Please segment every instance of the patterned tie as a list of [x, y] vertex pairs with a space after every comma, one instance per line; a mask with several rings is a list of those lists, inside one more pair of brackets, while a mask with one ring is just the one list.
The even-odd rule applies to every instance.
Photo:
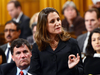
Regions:
[[6, 58], [8, 61], [9, 55], [10, 47], [9, 46]]
[[20, 75], [24, 75], [23, 71], [20, 71]]

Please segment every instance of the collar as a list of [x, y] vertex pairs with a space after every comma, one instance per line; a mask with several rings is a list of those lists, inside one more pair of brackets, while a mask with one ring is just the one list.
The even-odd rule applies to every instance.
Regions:
[[63, 49], [66, 45], [65, 41], [59, 40], [59, 42], [57, 47], [54, 52], [49, 44], [48, 47], [47, 46], [46, 50], [52, 53], [56, 53], [61, 50], [62, 50], [62, 47]]
[[21, 11], [17, 19], [15, 17], [13, 20], [18, 23], [19, 22], [22, 15], [23, 15], [23, 11], [22, 13]]
[[8, 42], [7, 44], [7, 48], [10, 48], [10, 44]]
[[91, 35], [90, 34], [90, 32], [87, 32], [87, 36]]
[[96, 53], [94, 53], [93, 57], [99, 57], [100, 59], [100, 54]]
[[17, 74], [15, 75], [19, 75], [20, 71], [23, 71], [24, 75], [26, 75], [30, 67], [29, 65], [26, 69], [22, 70], [20, 70], [17, 66]]

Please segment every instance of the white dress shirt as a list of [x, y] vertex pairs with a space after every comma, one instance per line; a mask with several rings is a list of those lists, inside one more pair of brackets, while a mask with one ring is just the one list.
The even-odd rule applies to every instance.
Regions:
[[83, 49], [83, 53], [86, 53], [86, 49], [88, 42], [89, 37], [90, 33], [89, 31], [87, 34], [87, 36], [84, 42]]
[[100, 54], [96, 53], [94, 53], [93, 57], [99, 57], [100, 59]]
[[16, 18], [13, 19], [13, 20], [18, 23], [19, 23], [21, 17], [23, 13], [24, 12], [21, 12], [16, 20]]
[[[11, 55], [11, 50], [9, 50], [9, 52], [7, 63], [10, 63], [12, 58]], [[8, 50], [10, 47], [9, 43], [8, 42], [7, 44], [7, 48], [5, 52], [6, 57], [7, 55]]]
[[[94, 53], [93, 57], [99, 57], [100, 59], [100, 54], [96, 53]], [[82, 61], [84, 64], [85, 59], [86, 59], [86, 55]]]
[[25, 68], [27, 69], [21, 70], [17, 67], [17, 71], [16, 75], [20, 75], [20, 71], [23, 71], [24, 75], [26, 75], [30, 67], [29, 65], [29, 67]]

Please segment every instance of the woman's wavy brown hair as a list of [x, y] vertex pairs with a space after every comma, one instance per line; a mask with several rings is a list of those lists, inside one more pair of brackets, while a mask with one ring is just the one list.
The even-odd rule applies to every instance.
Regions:
[[95, 33], [99, 33], [100, 35], [100, 28], [97, 28], [95, 29], [91, 32], [89, 37], [88, 42], [86, 49], [86, 56], [91, 56], [92, 58], [95, 52], [96, 54], [96, 52], [93, 48], [92, 43], [91, 39], [92, 41], [92, 35]]
[[[48, 7], [44, 9], [39, 13], [38, 20], [37, 27], [35, 35], [35, 40], [38, 46], [38, 49], [41, 51], [45, 50], [46, 48], [52, 40], [50, 38], [48, 34], [47, 27], [47, 22], [48, 22], [47, 18], [49, 13], [54, 12], [56, 12], [59, 16], [59, 13], [57, 12], [58, 11], [53, 8]], [[66, 33], [63, 29], [62, 27], [62, 33], [60, 34], [58, 34], [58, 38], [62, 40], [63, 41], [67, 41], [70, 37], [70, 36], [67, 32]]]

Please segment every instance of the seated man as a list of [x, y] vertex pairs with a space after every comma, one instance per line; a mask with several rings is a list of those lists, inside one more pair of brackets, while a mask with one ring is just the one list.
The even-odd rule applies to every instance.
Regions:
[[0, 75], [26, 75], [28, 70], [29, 70], [30, 66], [29, 67], [30, 63], [30, 59], [32, 55], [31, 52], [31, 47], [29, 43], [24, 39], [17, 39], [13, 41], [11, 45], [11, 50], [12, 58], [14, 62], [10, 63], [7, 63], [0, 65]]
[[79, 36], [78, 37], [77, 39], [79, 47], [82, 53], [82, 58], [84, 58], [84, 56], [86, 53], [86, 48], [88, 43], [88, 39], [91, 31], [92, 32], [95, 28], [98, 28], [100, 24], [100, 14], [98, 10], [93, 8], [91, 9], [90, 9], [86, 11], [84, 16], [85, 22], [85, 26], [87, 30], [87, 33], [83, 34]]
[[7, 43], [1, 46], [0, 45], [0, 49], [1, 47], [2, 49], [5, 53], [7, 59], [7, 63], [10, 63], [11, 61], [11, 52], [10, 48], [12, 41], [18, 38], [19, 38], [21, 31], [19, 24], [14, 21], [8, 21], [5, 25], [4, 32], [4, 36], [7, 42]]

